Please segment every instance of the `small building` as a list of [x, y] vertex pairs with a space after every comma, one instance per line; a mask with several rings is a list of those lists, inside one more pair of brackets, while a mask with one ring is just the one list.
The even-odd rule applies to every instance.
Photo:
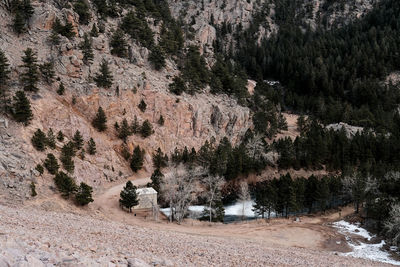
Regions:
[[138, 197], [139, 203], [138, 205], [133, 208], [135, 209], [152, 209], [156, 204], [157, 206], [157, 191], [155, 190], [151, 187], [146, 187], [148, 188], [138, 188], [136, 191]]

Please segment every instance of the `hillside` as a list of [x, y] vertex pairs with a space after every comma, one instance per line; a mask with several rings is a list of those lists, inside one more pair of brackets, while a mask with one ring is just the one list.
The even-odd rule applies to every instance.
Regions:
[[[1, 0], [0, 5], [0, 266], [97, 266], [269, 266], [273, 265], [328, 266], [379, 266], [374, 262], [346, 257], [338, 253], [352, 251], [351, 240], [333, 228], [331, 223], [340, 219], [352, 220], [378, 235], [369, 245], [380, 242], [389, 256], [399, 252], [400, 184], [400, 3], [394, 0], [202, 0], [43, 0]], [[243, 204], [241, 220], [263, 219], [226, 225], [225, 208], [237, 203], [251, 203], [254, 216], [246, 217]], [[151, 202], [152, 217], [149, 211], [135, 211], [138, 202], [137, 187], [153, 187], [158, 193], [157, 203]], [[190, 206], [201, 207], [202, 213], [195, 220], [188, 215]], [[170, 215], [163, 215], [159, 209], [170, 207]], [[361, 244], [366, 240], [354, 239]]]

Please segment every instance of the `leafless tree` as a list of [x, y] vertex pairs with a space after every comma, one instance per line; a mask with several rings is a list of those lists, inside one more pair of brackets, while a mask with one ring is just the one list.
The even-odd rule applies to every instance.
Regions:
[[254, 160], [262, 160], [266, 158], [266, 149], [263, 135], [259, 134], [255, 134], [248, 142], [246, 145], [246, 151], [248, 156]]
[[165, 177], [164, 181], [161, 186], [161, 191], [165, 200], [169, 203], [170, 209], [171, 210], [170, 221], [176, 220], [179, 223], [181, 223], [187, 213], [188, 209], [194, 198], [195, 193], [196, 189], [195, 185], [196, 181], [201, 174], [201, 170], [196, 169], [194, 170], [187, 170], [181, 165], [179, 165], [169, 174]]
[[208, 201], [209, 207], [209, 220], [211, 223], [212, 219], [212, 212], [213, 208], [212, 206], [214, 202], [218, 196], [219, 192], [221, 189], [224, 183], [224, 181], [223, 177], [219, 176], [207, 175], [202, 180], [203, 184], [205, 185], [207, 190], [206, 195]]
[[239, 199], [242, 203], [242, 219], [244, 218], [245, 214], [245, 208], [246, 200], [247, 202], [250, 198], [250, 195], [248, 187], [248, 184], [245, 182], [241, 182], [240, 184], [238, 198], [239, 196]]
[[400, 244], [400, 203], [399, 205], [398, 203], [393, 205], [391, 210], [389, 219], [384, 223], [384, 226], [388, 236], [391, 240], [393, 245], [399, 246]]

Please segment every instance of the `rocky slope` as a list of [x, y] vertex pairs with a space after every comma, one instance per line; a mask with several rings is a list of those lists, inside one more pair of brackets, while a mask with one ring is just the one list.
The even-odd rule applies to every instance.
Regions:
[[265, 243], [242, 239], [234, 239], [186, 234], [127, 225], [87, 216], [53, 212], [47, 212], [30, 208], [16, 209], [0, 205], [0, 266], [108, 266], [258, 266], [385, 266], [385, 264], [364, 260], [342, 257], [329, 252], [321, 252], [299, 248], [290, 248], [272, 247]]
[[[41, 178], [33, 168], [45, 159], [46, 153], [51, 152], [58, 156], [63, 143], [58, 143], [55, 151], [37, 152], [31, 145], [30, 139], [36, 128], [45, 131], [52, 128], [55, 133], [61, 130], [66, 136], [66, 143], [78, 129], [86, 142], [92, 136], [97, 144], [97, 156], [87, 156], [82, 160], [75, 158], [75, 175], [78, 182], [84, 181], [96, 188], [116, 179], [125, 178], [132, 175], [130, 168], [120, 154], [122, 141], [117, 138], [113, 125], [125, 118], [131, 123], [136, 115], [140, 123], [147, 119], [151, 122], [155, 131], [153, 135], [145, 139], [138, 136], [131, 136], [128, 140], [128, 147], [131, 151], [134, 145], [139, 145], [145, 149], [145, 172], [151, 172], [151, 155], [159, 147], [166, 153], [172, 152], [176, 147], [181, 149], [185, 146], [197, 149], [207, 140], [214, 137], [217, 141], [226, 135], [233, 143], [237, 143], [251, 125], [250, 110], [236, 104], [234, 100], [221, 96], [211, 96], [207, 94], [175, 96], [169, 93], [167, 87], [177, 70], [174, 62], [168, 62], [167, 67], [161, 72], [152, 70], [147, 61], [148, 49], [137, 46], [130, 40], [135, 64], [126, 59], [110, 56], [109, 38], [118, 21], [109, 19], [104, 33], [93, 39], [94, 57], [92, 66], [85, 65], [82, 60], [83, 56], [79, 48], [84, 32], [90, 32], [91, 25], [78, 25], [78, 15], [67, 9], [58, 9], [50, 2], [32, 1], [35, 10], [28, 33], [18, 36], [11, 31], [12, 16], [1, 7], [0, 12], [0, 49], [5, 52], [12, 69], [11, 95], [22, 87], [19, 78], [21, 70], [23, 50], [31, 46], [37, 54], [39, 64], [51, 60], [55, 62], [56, 80], [51, 86], [42, 82], [39, 84], [40, 92], [30, 95], [34, 117], [32, 122], [27, 128], [10, 121], [8, 128], [0, 127], [0, 172], [3, 182], [0, 186], [4, 195], [9, 195], [13, 188], [20, 191], [18, 199], [24, 199], [29, 190], [28, 185], [32, 180], [47, 187], [50, 177]], [[51, 27], [56, 18], [71, 21], [78, 36], [71, 40], [63, 37], [60, 46], [53, 47], [46, 41], [51, 33]], [[97, 88], [92, 81], [102, 59], [107, 59], [114, 77], [114, 85], [108, 90]], [[91, 125], [91, 121], [100, 105], [105, 110], [108, 120], [108, 130], [104, 133], [98, 133]], [[64, 96], [59, 96], [55, 92], [62, 81], [67, 90]], [[146, 112], [141, 112], [137, 106], [142, 99], [147, 103]], [[165, 121], [164, 127], [156, 124], [161, 114]], [[97, 16], [92, 12], [93, 23], [97, 22]]]

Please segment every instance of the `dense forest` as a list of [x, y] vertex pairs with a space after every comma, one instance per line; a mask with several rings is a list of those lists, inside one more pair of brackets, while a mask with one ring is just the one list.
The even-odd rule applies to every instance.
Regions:
[[[276, 15], [276, 20], [279, 26], [279, 32], [270, 39], [263, 39], [259, 45], [254, 42], [254, 38], [257, 34], [258, 26], [263, 23], [260, 15], [253, 22], [254, 24], [237, 39], [239, 48], [236, 57], [237, 61], [246, 69], [249, 76], [259, 81], [267, 79], [277, 79], [283, 84], [285, 89], [280, 103], [287, 109], [314, 114], [325, 123], [343, 121], [355, 125], [370, 127], [380, 131], [390, 131], [393, 126], [394, 111], [400, 101], [400, 93], [396, 87], [380, 82], [391, 72], [399, 69], [400, 63], [399, 51], [400, 11], [400, 5], [398, 1], [381, 1], [370, 13], [363, 18], [341, 28], [334, 28], [330, 30], [319, 28], [314, 31], [309, 28], [303, 29], [298, 26], [300, 22], [297, 17], [292, 14], [297, 9], [296, 1], [284, 1], [288, 5], [277, 6]], [[268, 12], [264, 10], [259, 12]]]

